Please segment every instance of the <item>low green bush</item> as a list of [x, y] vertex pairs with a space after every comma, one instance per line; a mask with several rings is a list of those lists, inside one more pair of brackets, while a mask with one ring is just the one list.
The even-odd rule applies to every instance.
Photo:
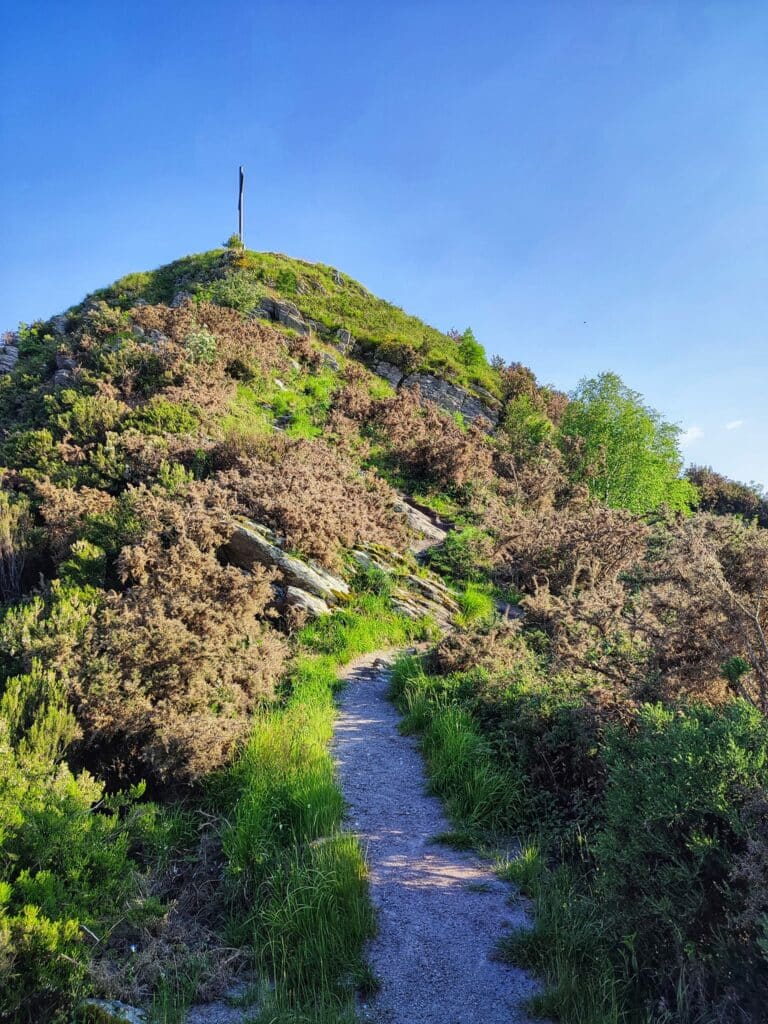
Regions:
[[[768, 789], [768, 723], [754, 707], [741, 700], [722, 707], [694, 706], [677, 710], [654, 705], [642, 707], [631, 730], [615, 726], [606, 732], [603, 753], [607, 774], [604, 802], [605, 823], [592, 843], [596, 866], [595, 895], [605, 909], [605, 925], [617, 946], [625, 949], [631, 960], [638, 996], [648, 998], [663, 990], [670, 973], [680, 978], [695, 974], [714, 1002], [725, 993], [728, 978], [736, 975], [746, 936], [729, 926], [744, 904], [744, 892], [732, 880], [734, 861], [750, 839], [741, 813], [747, 794]], [[756, 969], [749, 984], [768, 995], [768, 963], [760, 973]]]
[[163, 398], [157, 397], [142, 405], [125, 420], [125, 426], [139, 431], [144, 434], [161, 434], [165, 433], [176, 434], [190, 433], [195, 430], [199, 423], [199, 419], [195, 412], [187, 405], [169, 401]]
[[66, 707], [62, 680], [35, 660], [29, 673], [7, 679], [0, 703], [0, 953], [0, 1018], [16, 1021], [67, 1021], [74, 1003], [89, 989], [87, 967], [92, 945], [124, 912], [128, 901], [139, 899], [138, 868], [129, 854], [141, 829], [129, 807], [141, 793], [140, 787], [126, 794], [107, 796], [102, 785], [85, 772], [76, 775], [62, 762], [67, 746], [78, 736], [74, 717]]
[[491, 569], [492, 539], [489, 532], [471, 526], [450, 532], [442, 544], [431, 549], [428, 555], [428, 565], [458, 583], [478, 583], [487, 579]]

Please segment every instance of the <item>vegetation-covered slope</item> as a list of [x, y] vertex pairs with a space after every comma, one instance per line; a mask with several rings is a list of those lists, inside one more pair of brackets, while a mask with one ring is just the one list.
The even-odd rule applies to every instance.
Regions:
[[[571, 397], [539, 384], [526, 367], [487, 359], [471, 335], [440, 334], [330, 268], [232, 246], [123, 279], [49, 322], [23, 327], [5, 351], [11, 370], [0, 377], [0, 1021], [68, 1020], [88, 993], [141, 1002], [157, 1021], [179, 1020], [186, 1001], [211, 997], [238, 974], [272, 986], [262, 1009], [269, 1019], [323, 1019], [348, 1012], [352, 990], [367, 983], [361, 945], [371, 929], [360, 850], [340, 832], [341, 802], [326, 750], [337, 665], [366, 649], [428, 637], [436, 643], [425, 662], [405, 662], [397, 682], [410, 725], [423, 731], [435, 781], [468, 834], [529, 833], [537, 849], [514, 867], [540, 895], [538, 937], [514, 951], [547, 972], [553, 987], [546, 1007], [572, 1021], [758, 1020], [767, 982], [766, 784], [768, 777], [767, 534], [702, 491], [710, 512], [695, 512], [698, 477], [682, 480], [676, 430], [611, 373], [583, 383]], [[498, 404], [499, 426], [473, 424], [370, 372], [376, 359], [444, 377]], [[402, 512], [401, 491], [452, 521], [451, 535], [416, 563], [412, 516]], [[284, 571], [289, 557], [325, 576], [335, 609], [310, 622], [307, 609], [321, 610]], [[283, 556], [270, 566], [233, 557], [232, 535], [244, 518]], [[405, 617], [441, 590], [432, 573], [449, 583], [454, 632], [441, 638], [434, 619]], [[296, 304], [302, 332], [257, 315], [268, 298]], [[526, 613], [517, 623], [497, 611], [517, 601]], [[359, 347], [337, 346], [339, 329], [355, 335]]]
[[479, 345], [457, 345], [455, 340], [395, 306], [373, 295], [362, 285], [331, 267], [290, 258], [281, 254], [244, 251], [234, 247], [184, 258], [155, 271], [128, 275], [95, 296], [113, 304], [130, 305], [139, 298], [154, 303], [171, 303], [180, 292], [249, 314], [266, 296], [291, 300], [303, 314], [331, 333], [341, 327], [347, 329], [365, 346], [379, 350], [381, 357], [410, 370], [430, 370], [460, 384], [479, 385], [498, 395], [498, 377], [491, 371]]

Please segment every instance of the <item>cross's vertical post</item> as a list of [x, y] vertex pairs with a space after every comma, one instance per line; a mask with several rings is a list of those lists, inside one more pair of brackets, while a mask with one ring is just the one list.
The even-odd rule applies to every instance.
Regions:
[[244, 169], [241, 165], [239, 168], [239, 189], [238, 212], [238, 234], [241, 245], [244, 246]]

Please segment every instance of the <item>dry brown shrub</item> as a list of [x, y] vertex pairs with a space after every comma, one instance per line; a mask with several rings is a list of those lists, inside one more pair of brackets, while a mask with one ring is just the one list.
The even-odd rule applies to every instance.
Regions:
[[456, 672], [465, 672], [479, 667], [502, 675], [523, 661], [530, 661], [530, 652], [520, 641], [520, 629], [517, 623], [508, 623], [500, 626], [480, 627], [446, 634], [431, 651], [428, 658], [428, 671], [444, 676]]
[[290, 336], [286, 341], [291, 358], [295, 359], [311, 371], [317, 371], [323, 366], [323, 360], [321, 352], [316, 348], [312, 344], [308, 338], [303, 336]]
[[534, 458], [524, 459], [507, 450], [499, 449], [495, 452], [494, 467], [499, 477], [499, 492], [507, 503], [512, 503], [532, 508], [538, 508], [555, 505], [560, 506], [573, 497], [571, 488], [563, 469], [562, 458], [556, 449], [549, 449], [543, 454]]
[[743, 850], [735, 859], [730, 877], [731, 882], [742, 895], [739, 905], [739, 912], [731, 919], [734, 929], [745, 929], [753, 935], [759, 932], [763, 917], [768, 917], [768, 796], [764, 791], [757, 790], [748, 795], [741, 812], [741, 819], [746, 837]]
[[334, 409], [356, 423], [361, 423], [367, 421], [371, 415], [374, 405], [369, 386], [370, 374], [357, 363], [348, 363], [341, 372], [341, 385], [337, 390], [334, 396]]
[[146, 435], [130, 429], [116, 439], [116, 447], [125, 461], [125, 477], [128, 482], [136, 484], [156, 478], [164, 464], [177, 463], [189, 469], [199, 464], [216, 443], [208, 437], [193, 435], [166, 434], [160, 435]]
[[[139, 307], [131, 310], [132, 321], [146, 331], [157, 331], [177, 347], [183, 360], [187, 359], [187, 340], [192, 333], [203, 328], [211, 332], [216, 338], [215, 366], [223, 368], [238, 364], [248, 368], [258, 368], [261, 372], [284, 371], [289, 367], [286, 339], [277, 330], [257, 320], [246, 320], [235, 310], [204, 302], [197, 304], [186, 304], [176, 308], [161, 305]], [[210, 377], [211, 366], [202, 366], [203, 374]]]
[[259, 569], [249, 573], [220, 563], [215, 554], [228, 535], [217, 492], [208, 485], [191, 485], [181, 500], [138, 488], [131, 494], [133, 511], [143, 524], [142, 540], [122, 550], [118, 567], [126, 590], [109, 593], [93, 624], [86, 652], [72, 680], [72, 700], [92, 752], [97, 750], [100, 762], [128, 775], [143, 774], [157, 780], [196, 779], [220, 766], [247, 730], [250, 715], [257, 702], [269, 696], [286, 659], [286, 641], [263, 621], [272, 601], [271, 574]]
[[81, 535], [86, 522], [90, 517], [107, 514], [115, 507], [116, 499], [106, 492], [95, 488], [85, 487], [78, 489], [57, 486], [47, 480], [36, 483], [36, 494], [40, 501], [40, 512], [46, 527], [49, 546], [55, 558], [62, 557], [68, 550], [71, 543]]
[[645, 555], [649, 529], [639, 518], [624, 510], [590, 504], [583, 506], [572, 506], [559, 510], [541, 510], [535, 513], [513, 508], [496, 550], [497, 576], [534, 597], [545, 588], [553, 597], [571, 599], [583, 592], [605, 592], [615, 585], [620, 574], [636, 565]]
[[[667, 535], [665, 546], [652, 567], [651, 585], [645, 589], [637, 617], [655, 653], [654, 663], [669, 695], [688, 694], [719, 701], [731, 693], [746, 699], [768, 712], [768, 532], [754, 524], [746, 524], [734, 517], [701, 514], [678, 521]], [[723, 666], [734, 658], [743, 659], [743, 670], [724, 675]]]
[[432, 402], [422, 401], [418, 388], [400, 390], [394, 398], [381, 401], [375, 407], [373, 421], [396, 461], [411, 477], [428, 481], [445, 488], [456, 489], [468, 484], [480, 484], [492, 480], [492, 450], [485, 433], [473, 424], [466, 431]]
[[399, 548], [405, 545], [408, 535], [402, 516], [393, 510], [395, 495], [389, 485], [372, 473], [362, 471], [357, 463], [323, 440], [297, 440], [278, 435], [250, 442], [247, 454], [234, 450], [231, 442], [218, 448], [214, 458], [222, 468], [217, 477], [219, 484], [235, 496], [246, 515], [268, 525], [285, 539], [289, 546], [336, 570], [341, 564], [341, 549], [368, 543], [380, 543]]
[[637, 567], [645, 557], [650, 528], [627, 511], [589, 504], [559, 510], [543, 508], [531, 513], [512, 507], [496, 551], [496, 579], [523, 591], [528, 621], [547, 630], [555, 668], [577, 668], [602, 672], [618, 682], [627, 683], [627, 673], [643, 654], [637, 650], [636, 638], [624, 616], [629, 594], [621, 576]]

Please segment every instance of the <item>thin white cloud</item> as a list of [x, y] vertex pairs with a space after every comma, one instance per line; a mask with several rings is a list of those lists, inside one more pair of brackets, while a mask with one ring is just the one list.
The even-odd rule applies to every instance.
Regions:
[[698, 440], [704, 436], [703, 430], [698, 425], [692, 425], [684, 430], [681, 434], [679, 439], [681, 446], [687, 446]]
[[740, 429], [743, 425], [744, 421], [740, 419], [728, 422], [725, 426], [725, 429], [729, 431], [736, 430]]

